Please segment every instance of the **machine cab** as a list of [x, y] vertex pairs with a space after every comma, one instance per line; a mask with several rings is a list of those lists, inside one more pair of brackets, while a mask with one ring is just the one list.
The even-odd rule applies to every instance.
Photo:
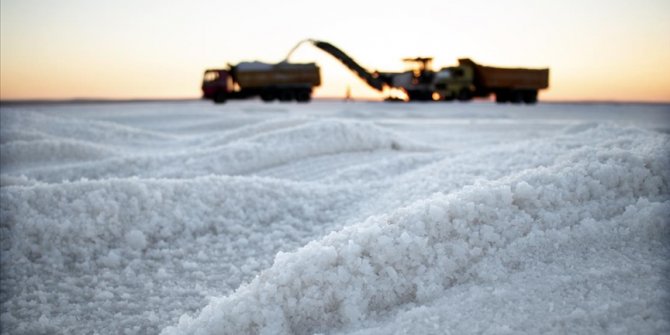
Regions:
[[474, 95], [474, 87], [473, 83], [474, 77], [474, 71], [471, 66], [463, 65], [446, 67], [437, 72], [434, 80], [435, 92], [439, 94], [440, 98], [447, 100], [459, 99], [460, 100], [468, 100]]

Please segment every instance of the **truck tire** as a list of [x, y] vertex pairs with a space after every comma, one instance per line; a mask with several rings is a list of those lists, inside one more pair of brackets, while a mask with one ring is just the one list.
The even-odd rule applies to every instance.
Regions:
[[213, 99], [214, 103], [219, 104], [225, 103], [227, 99], [227, 96], [225, 92], [221, 91], [219, 91], [214, 95], [212, 101]]
[[302, 103], [309, 102], [311, 99], [311, 93], [310, 91], [305, 89], [300, 89], [302, 90], [297, 90], [295, 93], [295, 97], [296, 101]]
[[523, 102], [527, 104], [535, 104], [537, 101], [537, 94], [538, 94], [537, 90], [528, 90], [523, 93]]
[[262, 101], [267, 102], [271, 102], [277, 98], [277, 95], [275, 91], [273, 90], [264, 90], [260, 95]]
[[427, 101], [432, 100], [432, 92], [428, 91], [418, 90], [411, 90], [407, 91], [407, 93], [410, 102], [411, 101]]
[[502, 90], [495, 92], [495, 99], [496, 103], [500, 103], [500, 104], [509, 102], [510, 98], [509, 96], [509, 92]]
[[288, 89], [282, 89], [284, 90], [280, 90], [278, 94], [278, 98], [280, 102], [288, 102], [294, 99], [294, 94], [292, 90]]
[[461, 90], [458, 95], [457, 98], [459, 101], [468, 101], [472, 99], [472, 95], [471, 91], [466, 88], [465, 88]]
[[513, 90], [512, 92], [511, 90], [509, 97], [509, 101], [514, 104], [518, 104], [522, 102], [523, 96], [523, 92], [519, 90]]

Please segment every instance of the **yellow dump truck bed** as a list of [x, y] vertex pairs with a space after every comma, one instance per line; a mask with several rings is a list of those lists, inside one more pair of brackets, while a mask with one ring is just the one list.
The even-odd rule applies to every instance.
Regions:
[[474, 66], [475, 75], [477, 84], [482, 88], [491, 89], [503, 88], [510, 89], [543, 89], [548, 87], [549, 83], [549, 69], [510, 68], [483, 66], [475, 63], [469, 59], [460, 59], [459, 63]]
[[319, 67], [312, 63], [306, 63], [302, 64], [296, 63], [283, 63], [272, 64], [257, 62], [244, 62], [234, 66], [234, 78], [241, 88], [249, 89], [250, 88], [257, 88], [273, 86], [307, 86], [312, 87], [320, 85], [320, 76]]

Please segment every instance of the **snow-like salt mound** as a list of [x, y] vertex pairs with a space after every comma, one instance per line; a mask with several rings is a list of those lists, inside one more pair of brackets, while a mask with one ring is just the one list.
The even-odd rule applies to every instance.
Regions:
[[[664, 273], [670, 249], [668, 242], [670, 209], [670, 163], [667, 154], [668, 138], [652, 146], [635, 147], [630, 152], [615, 148], [584, 149], [550, 167], [537, 168], [492, 182], [478, 184], [450, 194], [440, 194], [385, 215], [376, 216], [310, 243], [296, 252], [277, 254], [273, 266], [229, 296], [212, 301], [195, 319], [184, 315], [177, 326], [166, 329], [163, 334], [307, 334], [360, 328], [373, 322], [387, 322], [392, 326], [369, 329], [369, 333], [398, 333], [393, 320], [400, 315], [405, 320], [419, 306], [442, 300], [452, 303], [452, 293], [464, 298], [461, 287], [466, 286], [474, 295], [451, 308], [447, 304], [432, 309], [441, 312], [423, 328], [426, 332], [453, 329], [500, 332], [521, 331], [534, 333], [550, 330], [574, 333], [613, 330], [626, 332], [659, 333], [670, 330], [666, 313], [668, 295]], [[524, 299], [524, 283], [529, 275], [542, 276], [549, 273], [548, 291], [539, 299]], [[489, 298], [510, 309], [498, 295], [526, 304], [512, 313], [485, 309], [490, 315], [481, 316], [483, 301]], [[474, 289], [473, 283], [491, 284], [498, 281], [505, 283], [503, 291]], [[560, 311], [560, 315], [530, 312], [548, 308]], [[483, 328], [482, 319], [495, 323], [500, 328]], [[532, 281], [529, 289], [538, 291], [543, 282]], [[642, 255], [621, 253], [641, 249]], [[555, 279], [580, 286], [556, 284]], [[591, 241], [595, 243], [576, 244], [571, 241]], [[552, 249], [553, 255], [542, 251], [544, 247]], [[512, 318], [498, 317], [495, 313], [502, 313]], [[642, 259], [648, 263], [643, 267], [638, 263]], [[589, 258], [606, 261], [593, 263]], [[602, 289], [603, 284], [617, 287]], [[603, 279], [588, 283], [594, 277]]]
[[0, 115], [0, 322], [3, 334], [157, 334], [290, 334], [597, 333], [670, 333], [668, 281], [670, 194], [669, 135], [641, 128], [666, 130], [667, 111], [653, 105], [615, 107], [614, 123], [603, 124], [608, 108], [556, 105], [494, 107], [489, 104], [434, 104], [315, 103], [298, 105], [232, 102], [222, 107], [196, 101], [180, 103], [3, 106]]
[[157, 154], [129, 155], [86, 164], [74, 165], [59, 168], [55, 167], [37, 168], [25, 172], [26, 176], [42, 181], [51, 182], [63, 180], [75, 180], [80, 178], [97, 179], [112, 177], [129, 177], [134, 176], [147, 177], [185, 178], [217, 174], [236, 175], [264, 169], [308, 157], [341, 153], [380, 150], [425, 150], [425, 146], [418, 145], [409, 140], [371, 124], [341, 120], [328, 120], [326, 121], [313, 121], [303, 125], [278, 129], [249, 137], [245, 137], [222, 145], [206, 146], [191, 146]]

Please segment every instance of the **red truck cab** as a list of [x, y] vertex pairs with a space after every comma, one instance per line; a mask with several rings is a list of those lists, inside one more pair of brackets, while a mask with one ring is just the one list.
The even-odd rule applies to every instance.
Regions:
[[223, 69], [209, 69], [204, 72], [202, 86], [203, 98], [212, 100], [215, 102], [220, 103], [225, 102], [227, 96], [233, 89], [233, 80], [229, 72]]

